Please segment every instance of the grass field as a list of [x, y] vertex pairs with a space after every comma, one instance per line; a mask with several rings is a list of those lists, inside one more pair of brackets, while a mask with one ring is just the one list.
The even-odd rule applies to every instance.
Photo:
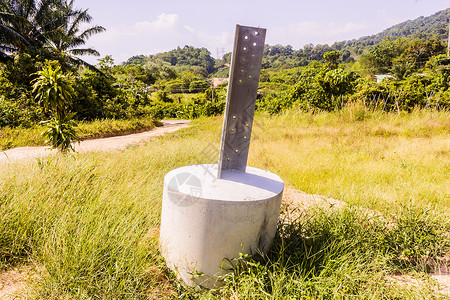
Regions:
[[[250, 150], [249, 165], [270, 170], [280, 176], [288, 187], [335, 198], [349, 204], [343, 207], [325, 208], [313, 205], [301, 208], [295, 219], [287, 219], [287, 207], [283, 208], [276, 238], [269, 254], [265, 257], [253, 256], [224, 278], [224, 285], [218, 290], [200, 291], [184, 287], [165, 267], [157, 248], [163, 180], [165, 174], [172, 169], [190, 164], [217, 162], [222, 118], [205, 118], [194, 121], [191, 127], [167, 136], [153, 139], [145, 145], [107, 154], [91, 153], [50, 157], [40, 162], [11, 164], [0, 173], [0, 268], [6, 270], [22, 266], [33, 267], [38, 276], [30, 285], [29, 297], [52, 299], [159, 299], [163, 298], [208, 299], [356, 299], [439, 299], [444, 297], [426, 274], [435, 265], [450, 263], [450, 114], [445, 112], [428, 112], [418, 111], [405, 115], [367, 113], [354, 107], [337, 113], [321, 113], [313, 115], [291, 111], [275, 116], [261, 114], [256, 117]], [[411, 285], [392, 280], [399, 273], [420, 279], [419, 284]]]

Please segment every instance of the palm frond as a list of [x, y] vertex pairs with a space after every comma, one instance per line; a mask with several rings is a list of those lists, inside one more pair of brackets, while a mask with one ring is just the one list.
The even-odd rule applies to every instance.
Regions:
[[79, 58], [75, 57], [69, 57], [69, 59], [73, 65], [78, 66], [82, 66], [86, 67], [92, 71], [99, 73], [105, 76], [107, 76], [106, 75], [93, 65], [90, 64]]
[[84, 31], [80, 36], [81, 39], [86, 39], [90, 37], [91, 35], [99, 33], [106, 31], [106, 29], [104, 27], [100, 26], [94, 26]]
[[74, 49], [67, 51], [70, 53], [74, 55], [87, 55], [100, 56], [100, 53], [96, 50], [92, 48], [88, 48], [84, 49]]
[[[99, 53], [95, 49], [82, 47], [88, 38], [94, 34], [105, 31], [105, 28], [101, 26], [94, 26], [83, 31], [80, 29], [83, 24], [92, 22], [92, 18], [86, 9], [74, 9], [74, 0], [0, 0], [0, 50], [3, 56], [7, 55], [8, 53], [34, 51], [48, 51], [53, 52], [57, 57], [64, 53], [69, 56], [72, 55], [92, 55], [99, 56]], [[70, 57], [69, 62], [74, 65], [83, 65], [92, 69], [97, 69], [78, 58], [74, 57]]]
[[17, 30], [11, 27], [5, 26], [7, 25], [0, 24], [0, 36], [1, 38], [3, 43], [7, 43], [11, 45], [17, 44], [18, 42], [23, 43], [27, 45], [30, 45], [29, 40], [25, 37]]

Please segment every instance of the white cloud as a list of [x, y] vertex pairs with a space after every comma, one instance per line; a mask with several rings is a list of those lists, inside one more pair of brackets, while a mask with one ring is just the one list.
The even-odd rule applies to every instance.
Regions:
[[[182, 23], [180, 17], [176, 14], [170, 14], [162, 13], [154, 20], [139, 21], [134, 24], [123, 24], [110, 28], [105, 32], [94, 36], [89, 40], [89, 44], [94, 46], [103, 56], [108, 55], [112, 55], [116, 63], [124, 61], [134, 55], [144, 54], [145, 55], [154, 54], [171, 50], [179, 46], [190, 45], [197, 47], [207, 47], [215, 57], [217, 49], [225, 48], [227, 52], [231, 50], [233, 35], [230, 33], [224, 32], [214, 35], [193, 28]], [[84, 58], [91, 63], [96, 63], [96, 58]]]
[[279, 44], [286, 45], [290, 44], [295, 48], [300, 48], [307, 43], [320, 44], [324, 44], [326, 43], [331, 44], [337, 41], [351, 39], [359, 36], [368, 26], [365, 24], [359, 24], [350, 22], [344, 23], [337, 23], [333, 22], [323, 23], [309, 21], [292, 23], [285, 26], [272, 28], [268, 37], [267, 43], [272, 44], [278, 43]]
[[180, 24], [179, 16], [176, 14], [171, 14], [161, 13], [157, 18], [157, 19], [151, 22], [147, 21], [141, 22], [136, 23], [134, 26], [137, 31], [154, 30], [165, 30], [173, 28]]

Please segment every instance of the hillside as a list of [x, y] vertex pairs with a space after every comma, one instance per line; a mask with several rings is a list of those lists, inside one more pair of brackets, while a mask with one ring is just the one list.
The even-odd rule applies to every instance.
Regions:
[[357, 44], [368, 45], [373, 45], [380, 42], [387, 37], [394, 38], [401, 37], [426, 39], [435, 38], [445, 42], [448, 42], [448, 19], [450, 19], [450, 8], [448, 8], [427, 17], [422, 16], [413, 20], [408, 20], [393, 26], [375, 35], [362, 37], [356, 40], [348, 41], [351, 43], [355, 41]]
[[[351, 62], [359, 58], [361, 54], [366, 53], [375, 45], [387, 38], [397, 39], [398, 38], [418, 39], [428, 40], [433, 38], [439, 40], [444, 43], [447, 43], [448, 37], [448, 19], [450, 19], [450, 7], [427, 17], [422, 16], [413, 20], [409, 20], [393, 26], [377, 34], [356, 39], [337, 42], [331, 45], [325, 44], [307, 44], [301, 49], [295, 49], [289, 45], [267, 45], [264, 52], [263, 69], [283, 69], [307, 65], [311, 61], [321, 61], [325, 53], [332, 51], [339, 51], [341, 54], [341, 62]], [[225, 54], [222, 59], [218, 59], [214, 60], [207, 49], [203, 48], [195, 48], [191, 46], [186, 46], [166, 52], [147, 56], [142, 55], [131, 57], [124, 65], [135, 64], [142, 65], [148, 61], [161, 60], [175, 67], [180, 68], [193, 67], [200, 68], [206, 73], [210, 75], [214, 73], [217, 76], [227, 76], [228, 70], [226, 66], [230, 58], [230, 53]]]

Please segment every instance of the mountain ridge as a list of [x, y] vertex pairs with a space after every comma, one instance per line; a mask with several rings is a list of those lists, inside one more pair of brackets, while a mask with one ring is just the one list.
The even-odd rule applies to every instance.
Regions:
[[427, 17], [421, 16], [412, 20], [407, 20], [392, 26], [376, 34], [361, 37], [356, 39], [348, 40], [345, 42], [351, 42], [355, 41], [367, 45], [372, 45], [381, 42], [385, 37], [396, 38], [401, 37], [426, 39], [437, 38], [444, 42], [448, 41], [448, 21], [450, 18], [450, 7], [448, 8], [437, 12]]
[[[450, 7], [426, 17], [422, 16], [412, 20], [407, 20], [392, 26], [378, 33], [349, 40], [339, 41], [331, 45], [325, 44], [308, 44], [297, 50], [293, 49], [290, 45], [285, 46], [281, 45], [267, 45], [264, 53], [263, 68], [287, 68], [307, 65], [311, 61], [321, 61], [325, 53], [332, 51], [339, 51], [341, 54], [341, 62], [351, 62], [359, 58], [359, 56], [370, 51], [371, 47], [378, 44], [387, 38], [395, 39], [400, 38], [409, 38], [413, 39], [417, 38], [425, 40], [434, 39], [447, 43], [448, 39], [450, 12]], [[169, 51], [147, 56], [142, 55], [130, 57], [124, 64], [143, 64], [146, 60], [160, 59], [174, 66], [203, 66], [205, 72], [210, 74], [213, 68], [214, 60], [216, 63], [216, 70], [221, 68], [229, 63], [230, 53], [225, 54], [222, 59], [213, 59], [209, 51], [205, 48], [197, 48], [190, 46], [185, 46]], [[222, 75], [226, 75], [228, 71], [224, 71]]]

